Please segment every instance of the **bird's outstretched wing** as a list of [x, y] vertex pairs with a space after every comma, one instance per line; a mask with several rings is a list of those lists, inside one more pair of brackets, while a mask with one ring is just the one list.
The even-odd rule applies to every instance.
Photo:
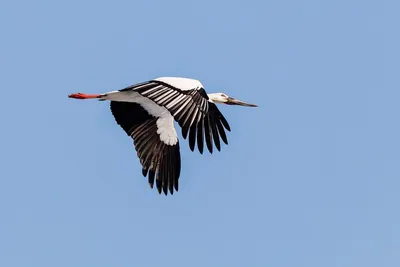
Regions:
[[[203, 153], [204, 143], [204, 138], [209, 152], [213, 153], [213, 141], [218, 151], [221, 148], [220, 137], [225, 144], [229, 144], [226, 136], [225, 129], [230, 131], [230, 127], [227, 121], [214, 103], [210, 102], [206, 92], [199, 82], [197, 85], [195, 80], [176, 78], [176, 80], [186, 82], [182, 89], [173, 84], [167, 82], [162, 79], [157, 79], [127, 87], [119, 91], [124, 91], [133, 90], [143, 96], [152, 100], [157, 104], [166, 108], [182, 128], [182, 135], [185, 139], [189, 136], [189, 146], [193, 152], [197, 141], [198, 152]], [[189, 81], [194, 81], [192, 87]]]
[[161, 140], [158, 131], [157, 122], [158, 118], [151, 116], [140, 104], [128, 102], [119, 102], [111, 101], [110, 105], [111, 111], [116, 121], [128, 135], [132, 137], [136, 151], [141, 163], [143, 176], [148, 176], [149, 183], [152, 188], [156, 180], [156, 186], [159, 193], [163, 191], [166, 196], [169, 192], [173, 195], [174, 189], [178, 192], [178, 181], [181, 169], [181, 162], [179, 145], [179, 141], [172, 145], [168, 145]]

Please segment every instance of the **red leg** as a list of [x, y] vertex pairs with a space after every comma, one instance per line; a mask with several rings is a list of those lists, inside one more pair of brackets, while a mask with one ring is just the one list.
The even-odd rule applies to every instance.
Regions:
[[100, 94], [87, 94], [79, 93], [76, 93], [68, 95], [69, 98], [80, 99], [87, 99], [100, 98]]

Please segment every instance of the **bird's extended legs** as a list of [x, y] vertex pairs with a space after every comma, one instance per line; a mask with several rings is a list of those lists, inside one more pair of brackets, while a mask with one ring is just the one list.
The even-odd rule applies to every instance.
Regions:
[[69, 98], [80, 99], [92, 99], [99, 98], [102, 96], [99, 94], [87, 94], [79, 93], [76, 93], [68, 95]]

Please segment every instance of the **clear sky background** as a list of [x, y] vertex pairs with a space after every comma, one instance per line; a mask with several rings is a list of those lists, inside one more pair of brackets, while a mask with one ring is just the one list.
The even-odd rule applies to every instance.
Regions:
[[[1, 136], [0, 141], [0, 266], [80, 267], [125, 266], [219, 266], [292, 266], [316, 267], [345, 266], [400, 266], [400, 204], [399, 47], [399, 1], [338, 0], [224, 1], [43, 1], [3, 1], [0, 5]], [[180, 76], [201, 79], [208, 93], [222, 91], [234, 97], [259, 104], [258, 109], [227, 106], [219, 107], [231, 124], [232, 131], [228, 136], [229, 144], [218, 153], [201, 155], [190, 151], [187, 141], [181, 139], [182, 169], [179, 193], [166, 197], [149, 188], [130, 139], [114, 121], [107, 102], [71, 100], [66, 95], [75, 92], [99, 93], [117, 89], [160, 76]]]

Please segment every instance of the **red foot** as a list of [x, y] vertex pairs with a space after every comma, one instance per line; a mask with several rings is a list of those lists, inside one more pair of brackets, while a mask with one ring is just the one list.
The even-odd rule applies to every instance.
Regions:
[[79, 93], [76, 93], [68, 95], [69, 98], [80, 99], [89, 99], [98, 98], [101, 96], [98, 94], [87, 94]]

